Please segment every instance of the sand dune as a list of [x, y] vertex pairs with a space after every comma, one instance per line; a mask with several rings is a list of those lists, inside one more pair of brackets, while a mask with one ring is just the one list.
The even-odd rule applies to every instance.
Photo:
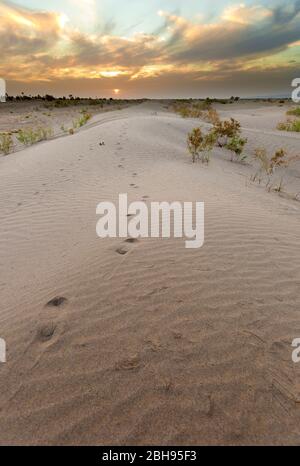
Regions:
[[[117, 444], [121, 445], [158, 444], [299, 444], [300, 424], [300, 366], [291, 361], [291, 341], [300, 336], [300, 252], [299, 248], [300, 204], [248, 183], [251, 167], [230, 163], [222, 151], [216, 148], [209, 168], [191, 163], [186, 152], [186, 134], [196, 123], [165, 111], [158, 103], [146, 103], [139, 106], [94, 117], [89, 127], [75, 135], [40, 144], [0, 159], [0, 220], [0, 287], [1, 293], [0, 336], [7, 341], [8, 362], [0, 365], [0, 444], [45, 445]], [[130, 200], [205, 201], [205, 244], [200, 250], [186, 250], [182, 239], [161, 240], [142, 239], [130, 244], [118, 239], [99, 239], [96, 235], [96, 205], [103, 200], [116, 201], [121, 192], [128, 193]], [[263, 126], [263, 117], [271, 110], [233, 106], [227, 116], [239, 116], [249, 141], [248, 152], [261, 144], [269, 148], [287, 147], [291, 155], [299, 152], [300, 138], [276, 131], [272, 125]], [[293, 193], [299, 192], [299, 166], [287, 173], [288, 189]]]

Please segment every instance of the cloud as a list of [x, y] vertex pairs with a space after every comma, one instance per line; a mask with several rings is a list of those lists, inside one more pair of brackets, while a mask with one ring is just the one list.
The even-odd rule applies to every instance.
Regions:
[[97, 14], [96, 16], [97, 8], [96, 0], [68, 0], [68, 2], [71, 6], [73, 11], [73, 15], [77, 18], [81, 25], [88, 29], [95, 28], [96, 22]]
[[[182, 62], [231, 59], [238, 57], [267, 55], [287, 48], [289, 44], [298, 40], [300, 36], [300, 21], [298, 1], [292, 5], [292, 12], [287, 12], [285, 7], [269, 10], [262, 7], [247, 7], [243, 5], [227, 8], [223, 14], [221, 20], [215, 23], [203, 24], [197, 24], [189, 22], [173, 15], [164, 14], [170, 32], [169, 47], [172, 60]], [[284, 16], [285, 21], [281, 22]]]
[[2, 59], [8, 56], [23, 56], [28, 53], [38, 53], [47, 50], [51, 50], [53, 44], [58, 40], [64, 26], [64, 17], [61, 13], [43, 12], [38, 12], [19, 7], [9, 2], [3, 2], [0, 6], [0, 32], [1, 54]]
[[[125, 85], [128, 89], [140, 82], [150, 86], [155, 82], [163, 84], [168, 80], [173, 83], [178, 79], [178, 89], [184, 84], [193, 88], [208, 79], [220, 84], [225, 79], [245, 73], [254, 78], [254, 70], [261, 72], [261, 64], [260, 60], [264, 59], [265, 72], [271, 69], [282, 69], [283, 75], [287, 74], [300, 60], [290, 54], [300, 42], [300, 0], [290, 0], [272, 9], [260, 5], [248, 6], [241, 4], [227, 7], [214, 22], [206, 22], [199, 18], [193, 22], [174, 13], [159, 11], [162, 21], [161, 27], [151, 34], [136, 34], [130, 37], [113, 35], [114, 25], [113, 20], [101, 27], [99, 32], [92, 33], [75, 28], [65, 15], [58, 12], [41, 12], [17, 6], [11, 2], [5, 1], [0, 4], [0, 40], [3, 60], [0, 64], [0, 74], [11, 80], [60, 82], [60, 80], [101, 80], [104, 86], [108, 81], [116, 82], [113, 87], [118, 88]], [[86, 10], [86, 17], [94, 12], [96, 5], [94, 0], [69, 0], [75, 7]], [[285, 65], [278, 56], [285, 53], [290, 53]]]
[[224, 12], [222, 16], [222, 20], [236, 23], [245, 25], [250, 24], [255, 24], [256, 22], [264, 20], [270, 18], [272, 15], [272, 11], [268, 9], [258, 5], [247, 7], [244, 3], [239, 5], [235, 5], [227, 7]]

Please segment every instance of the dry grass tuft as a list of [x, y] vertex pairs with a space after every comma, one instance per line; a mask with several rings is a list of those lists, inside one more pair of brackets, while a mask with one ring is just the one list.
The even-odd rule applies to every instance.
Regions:
[[13, 146], [13, 141], [12, 137], [10, 133], [3, 133], [1, 134], [0, 135], [0, 153], [1, 151], [4, 155], [8, 155], [10, 152]]

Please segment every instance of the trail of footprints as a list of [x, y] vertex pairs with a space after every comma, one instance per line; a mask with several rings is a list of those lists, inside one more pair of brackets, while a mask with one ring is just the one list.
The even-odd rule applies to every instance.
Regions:
[[[61, 319], [61, 312], [58, 316], [50, 321], [41, 324], [37, 332], [37, 340], [41, 342], [47, 342], [51, 340], [57, 333], [58, 328], [59, 324], [59, 320]], [[61, 296], [56, 296], [46, 303], [45, 308], [51, 310], [62, 308], [68, 303], [68, 298]]]
[[[116, 253], [122, 256], [124, 256], [129, 253], [132, 249], [132, 247], [138, 243], [138, 239], [134, 238], [128, 238], [116, 249]], [[119, 136], [119, 140], [116, 144], [117, 146], [116, 150], [115, 155], [118, 156], [120, 151], [123, 150], [122, 144], [122, 140], [127, 134], [126, 129], [128, 128], [124, 126], [124, 132]], [[118, 168], [122, 169], [126, 167], [124, 167], [125, 158], [124, 156], [120, 158], [120, 163], [118, 164]], [[139, 189], [139, 186], [132, 182], [132, 183], [129, 184], [129, 187], [135, 189]], [[139, 174], [135, 172], [132, 173], [132, 178], [136, 178]], [[145, 195], [141, 198], [144, 200], [149, 199], [149, 196]], [[131, 217], [133, 215], [128, 214], [127, 217]]]

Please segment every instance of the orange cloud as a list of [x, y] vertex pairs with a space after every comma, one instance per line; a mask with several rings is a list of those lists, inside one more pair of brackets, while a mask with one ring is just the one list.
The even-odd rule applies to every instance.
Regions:
[[271, 18], [273, 14], [271, 10], [258, 5], [251, 6], [247, 7], [244, 3], [239, 5], [235, 5], [227, 7], [224, 12], [222, 16], [223, 20], [244, 25], [256, 23], [266, 19]]
[[[219, 19], [213, 23], [206, 23], [200, 20], [194, 22], [177, 15], [162, 11], [158, 12], [165, 24], [157, 34], [137, 34], [132, 37], [126, 37], [104, 34], [91, 34], [77, 30], [70, 23], [65, 15], [57, 12], [39, 12], [20, 7], [5, 1], [0, 4], [0, 39], [2, 54], [2, 60], [0, 64], [0, 74], [9, 80], [30, 82], [81, 79], [99, 80], [103, 82], [110, 80], [115, 83], [110, 87], [117, 89], [138, 81], [159, 80], [173, 76], [187, 76], [192, 80], [198, 82], [208, 77], [217, 81], [236, 73], [252, 68], [262, 57], [268, 59], [268, 66], [271, 67], [283, 61], [273, 59], [276, 55], [299, 44], [300, 36], [300, 5], [295, 0], [293, 9], [283, 7], [271, 10], [259, 5], [248, 7], [243, 4], [227, 7]], [[86, 5], [91, 11], [96, 6], [94, 0], [86, 0]], [[79, 0], [74, 0], [75, 6]]]

